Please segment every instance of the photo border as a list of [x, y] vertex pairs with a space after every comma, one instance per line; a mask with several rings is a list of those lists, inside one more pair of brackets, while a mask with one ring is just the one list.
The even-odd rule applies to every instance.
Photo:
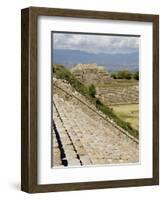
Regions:
[[[30, 7], [21, 10], [21, 190], [29, 193], [63, 191], [89, 189], [97, 189], [119, 187], [141, 186], [150, 185], [159, 185], [159, 16], [157, 15], [130, 13], [106, 12], [98, 11], [78, 10], [34, 7]], [[37, 168], [37, 141], [38, 137], [37, 132], [37, 91], [38, 87], [37, 80], [37, 21], [39, 16], [56, 16], [80, 18], [95, 19], [103, 19], [118, 20], [131, 21], [152, 22], [153, 26], [153, 178], [135, 179], [124, 180], [102, 181], [68, 183], [39, 185], [37, 182], [38, 173]]]

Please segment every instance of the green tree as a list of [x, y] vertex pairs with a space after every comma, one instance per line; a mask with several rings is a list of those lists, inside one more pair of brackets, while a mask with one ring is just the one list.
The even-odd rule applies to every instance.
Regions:
[[116, 73], [112, 73], [111, 76], [112, 78], [117, 79], [117, 74]]
[[139, 80], [139, 72], [135, 72], [134, 77], [135, 80]]
[[96, 89], [94, 85], [92, 83], [89, 87], [89, 95], [94, 98], [96, 94]]
[[123, 71], [118, 71], [117, 74], [117, 78], [122, 79], [131, 79], [132, 77], [132, 73], [131, 73], [127, 70], [121, 70]]
[[125, 77], [126, 79], [130, 80], [132, 77], [132, 73], [128, 72], [126, 72]]

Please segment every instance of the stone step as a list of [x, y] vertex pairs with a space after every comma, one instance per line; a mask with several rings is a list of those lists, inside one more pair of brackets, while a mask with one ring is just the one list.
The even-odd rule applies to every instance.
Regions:
[[[76, 151], [75, 153], [72, 143], [72, 142], [69, 137], [61, 120], [60, 119], [56, 109], [54, 105], [53, 107], [53, 115], [57, 115], [58, 117], [59, 118], [55, 121], [57, 129], [59, 132], [60, 137], [63, 147], [66, 157], [67, 161], [68, 161], [68, 165], [72, 166], [73, 165], [80, 165], [80, 161], [77, 157]], [[55, 150], [54, 148], [53, 152], [56, 157], [56, 155], [57, 153], [59, 154], [58, 150], [57, 152], [54, 152]], [[54, 159], [54, 166], [56, 165]], [[55, 143], [56, 145], [56, 141], [55, 139]], [[58, 155], [57, 158], [59, 157]], [[53, 145], [54, 147], [54, 144]]]

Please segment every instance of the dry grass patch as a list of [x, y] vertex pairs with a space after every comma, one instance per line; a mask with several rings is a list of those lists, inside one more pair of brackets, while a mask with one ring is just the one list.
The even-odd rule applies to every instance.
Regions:
[[119, 105], [111, 106], [116, 114], [117, 114], [119, 118], [125, 121], [130, 123], [132, 127], [136, 129], [137, 131], [139, 128], [139, 104], [130, 104], [128, 105]]

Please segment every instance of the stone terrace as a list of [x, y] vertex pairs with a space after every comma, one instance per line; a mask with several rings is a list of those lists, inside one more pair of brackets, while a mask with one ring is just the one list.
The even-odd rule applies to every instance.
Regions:
[[98, 87], [96, 88], [97, 92], [97, 98], [99, 98], [105, 105], [128, 104], [135, 104], [139, 103], [139, 86], [135, 84], [136, 85], [130, 86], [128, 86], [124, 87], [120, 85], [115, 87], [111, 87], [103, 88], [102, 87], [98, 88]]
[[98, 66], [95, 64], [79, 64], [72, 68], [71, 69], [71, 73], [75, 75], [78, 80], [85, 84], [90, 84], [109, 83], [111, 80], [110, 74], [107, 72], [103, 66]]
[[96, 64], [79, 64], [72, 68], [71, 69], [71, 73], [81, 82], [88, 85], [93, 84], [96, 86], [97, 93], [97, 97], [105, 104], [107, 105], [122, 104], [135, 104], [139, 103], [139, 87], [138, 82], [135, 81], [134, 83], [130, 80], [125, 80], [126, 82], [125, 86], [122, 79], [122, 82], [118, 82], [112, 78], [111, 77], [109, 72], [105, 70], [105, 68], [101, 66], [97, 66]]

